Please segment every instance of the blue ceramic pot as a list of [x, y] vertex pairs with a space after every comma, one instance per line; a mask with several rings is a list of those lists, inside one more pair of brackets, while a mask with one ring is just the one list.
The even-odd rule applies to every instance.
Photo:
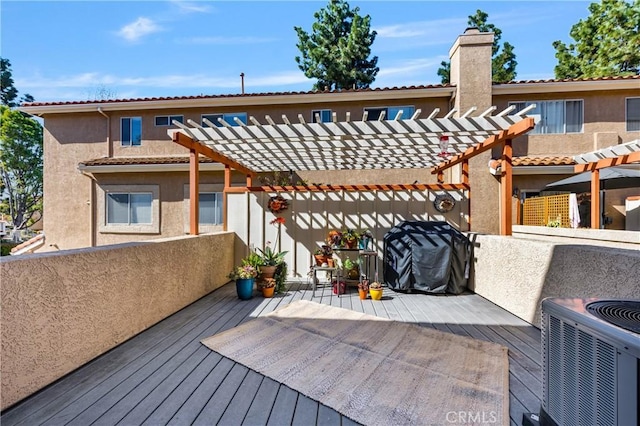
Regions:
[[236, 288], [238, 297], [242, 300], [248, 300], [252, 298], [253, 294], [254, 278], [247, 279], [236, 279]]

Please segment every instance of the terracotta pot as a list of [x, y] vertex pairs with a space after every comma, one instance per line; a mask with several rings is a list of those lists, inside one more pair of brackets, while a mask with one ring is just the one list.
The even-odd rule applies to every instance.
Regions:
[[358, 290], [359, 294], [359, 299], [364, 300], [367, 298], [367, 291], [363, 289], [360, 289]]
[[382, 299], [383, 289], [372, 289], [370, 288], [369, 290], [372, 300], [380, 300]]
[[273, 286], [271, 287], [263, 287], [262, 290], [263, 297], [268, 298], [272, 298], [274, 295], [275, 287]]
[[315, 260], [316, 262], [316, 266], [322, 266], [327, 260], [326, 256], [322, 255], [314, 255]]
[[333, 267], [335, 266], [335, 262], [333, 258], [326, 258], [326, 260], [328, 267]]
[[277, 267], [278, 266], [262, 266], [260, 267], [261, 275], [261, 279], [264, 280], [267, 278], [272, 278], [275, 274]]
[[346, 239], [345, 244], [348, 249], [352, 249], [356, 247], [357, 241], [358, 240], [347, 240]]

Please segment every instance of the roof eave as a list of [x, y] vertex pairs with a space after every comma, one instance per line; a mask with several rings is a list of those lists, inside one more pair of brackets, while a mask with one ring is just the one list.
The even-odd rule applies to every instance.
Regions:
[[542, 93], [577, 92], [607, 90], [637, 90], [640, 83], [639, 79], [620, 79], [618, 80], [596, 80], [545, 82], [525, 82], [500, 84], [493, 85], [493, 96], [519, 94]]
[[[101, 165], [86, 165], [81, 163], [77, 166], [79, 171], [89, 173], [134, 173], [143, 172], [147, 173], [156, 172], [185, 172], [189, 171], [189, 163], [179, 164], [137, 164]], [[199, 163], [199, 171], [224, 171], [224, 165], [217, 163]]]
[[449, 97], [455, 90], [455, 86], [448, 86], [444, 87], [432, 87], [408, 89], [388, 89], [365, 91], [302, 93], [264, 95], [228, 96], [197, 98], [182, 98], [135, 100], [123, 100], [107, 102], [96, 102], [77, 104], [64, 104], [24, 106], [18, 107], [19, 110], [32, 115], [71, 113], [94, 112], [100, 109], [105, 112], [114, 111], [152, 109], [167, 109], [209, 107], [259, 106], [264, 105], [287, 104], [329, 103], [393, 99], [392, 100], [418, 98]]

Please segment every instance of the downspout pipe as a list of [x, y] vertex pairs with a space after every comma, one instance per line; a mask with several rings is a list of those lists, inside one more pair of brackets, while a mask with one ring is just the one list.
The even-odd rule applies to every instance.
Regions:
[[111, 140], [111, 133], [110, 116], [103, 111], [102, 107], [97, 107], [97, 111], [107, 119], [107, 133], [106, 137], [107, 147], [107, 155], [108, 159], [113, 157], [113, 152]]
[[96, 210], [97, 206], [96, 199], [97, 185], [95, 177], [93, 174], [85, 172], [84, 170], [79, 169], [80, 173], [85, 176], [89, 178], [91, 182], [90, 188], [89, 201], [88, 203], [90, 208], [90, 247], [95, 247], [97, 242], [97, 236], [96, 232], [97, 226], [96, 222], [97, 218], [97, 212]]

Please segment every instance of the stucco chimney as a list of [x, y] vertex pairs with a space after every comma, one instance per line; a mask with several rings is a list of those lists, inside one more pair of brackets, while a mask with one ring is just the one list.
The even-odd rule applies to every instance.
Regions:
[[456, 86], [455, 105], [457, 111], [456, 116], [463, 114], [474, 105], [481, 111], [489, 108], [492, 104], [492, 71], [491, 63], [494, 34], [490, 32], [480, 32], [476, 27], [466, 28], [465, 33], [458, 37], [450, 50], [449, 55], [451, 60], [450, 73], [450, 83]]

